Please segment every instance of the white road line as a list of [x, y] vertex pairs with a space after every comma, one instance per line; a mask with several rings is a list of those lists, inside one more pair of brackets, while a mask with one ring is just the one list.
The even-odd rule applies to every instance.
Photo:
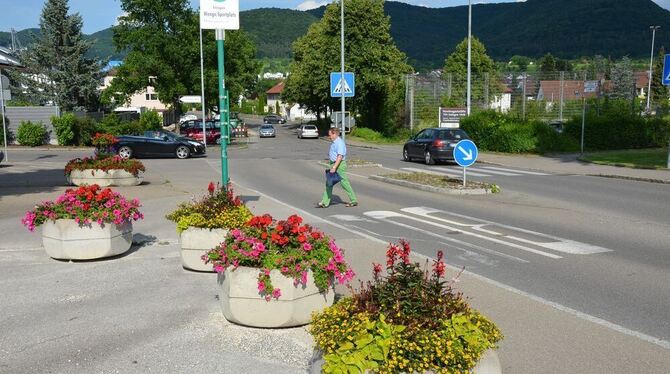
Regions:
[[[457, 245], [468, 247], [485, 253], [501, 257], [521, 263], [529, 263], [529, 261], [521, 258], [500, 252], [474, 244], [452, 238], [427, 230], [422, 229], [409, 225], [400, 222], [377, 218], [381, 221], [389, 223], [428, 235], [450, 243], [453, 247], [467, 253], [475, 253], [471, 251], [458, 246]], [[332, 218], [341, 219], [341, 215], [333, 215]], [[361, 217], [357, 221], [363, 221], [368, 219]]]
[[[483, 276], [466, 270], [465, 274], [481, 281], [528, 298], [541, 304], [549, 306], [555, 309], [572, 315], [576, 317], [599, 325], [609, 329], [656, 345], [666, 349], [670, 350], [670, 341], [663, 340], [634, 330], [629, 329], [611, 322], [565, 306], [560, 304], [526, 292], [504, 284]], [[377, 243], [388, 244], [388, 242], [327, 220], [265, 194], [261, 192], [234, 182], [232, 183], [238, 186], [244, 188], [279, 204], [299, 212], [305, 216], [309, 216], [319, 221], [363, 237]], [[418, 253], [414, 253], [415, 256], [431, 260], [433, 258]], [[207, 163], [210, 167], [216, 171], [221, 172], [208, 162]], [[461, 269], [446, 265], [453, 270], [460, 271]]]
[[[428, 167], [430, 168], [428, 169], [434, 170], [438, 172], [445, 173], [456, 173], [462, 176], [462, 170], [463, 169], [459, 168], [458, 169], [452, 168]], [[492, 175], [473, 171], [471, 171], [471, 168], [467, 168], [467, 175], [473, 176], [484, 177], [489, 177]]]
[[[370, 211], [363, 214], [373, 218], [383, 220], [393, 217], [405, 218], [427, 224], [455, 232], [485, 240], [500, 244], [550, 258], [555, 259], [559, 259], [563, 257], [554, 254], [545, 252], [513, 243], [489, 237], [475, 233], [465, 231], [431, 221], [426, 220], [390, 211]], [[388, 221], [394, 223], [396, 221]]]
[[[425, 207], [412, 207], [400, 209], [401, 211], [423, 217], [455, 225], [470, 227], [475, 230], [499, 235], [502, 237], [524, 243], [549, 249], [556, 251], [570, 254], [587, 255], [608, 252], [612, 251], [610, 249], [571, 240], [538, 232], [507, 225], [497, 223], [492, 221], [466, 216], [437, 209]], [[507, 235], [480, 228], [485, 225], [491, 225], [509, 229], [514, 231], [521, 232], [547, 239], [552, 240], [552, 242], [539, 242], [511, 235]], [[431, 216], [430, 213], [442, 213], [462, 218], [476, 222], [480, 222], [477, 224], [468, 224], [460, 223], [440, 217]]]
[[512, 169], [503, 168], [499, 167], [487, 166], [480, 166], [481, 169], [487, 169], [487, 172], [493, 172], [489, 170], [495, 170], [504, 171], [523, 174], [533, 175], [544, 176], [551, 175], [551, 174], [536, 172], [522, 170]]
[[481, 169], [481, 167], [468, 167], [468, 172], [469, 174], [472, 169], [476, 172], [480, 172], [497, 175], [506, 176], [519, 176], [522, 174], [517, 173], [505, 172], [501, 171], [485, 170]]

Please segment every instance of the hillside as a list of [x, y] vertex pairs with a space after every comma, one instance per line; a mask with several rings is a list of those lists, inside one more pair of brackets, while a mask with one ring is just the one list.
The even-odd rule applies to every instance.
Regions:
[[[625, 55], [636, 58], [648, 56], [651, 37], [649, 29], [650, 24], [663, 26], [657, 34], [658, 48], [670, 37], [670, 12], [647, 0], [528, 0], [524, 2], [493, 4], [479, 4], [473, 6], [473, 33], [484, 42], [490, 55], [497, 60], [505, 60], [514, 55], [539, 57], [548, 52], [562, 58], [575, 58], [597, 54], [618, 58]], [[399, 48], [407, 54], [412, 64], [417, 68], [440, 67], [446, 57], [467, 34], [467, 7], [429, 8], [390, 1], [386, 1], [384, 10], [391, 20], [391, 33]], [[304, 12], [286, 9], [268, 8], [258, 9], [241, 12], [241, 27], [249, 33], [257, 46], [259, 58], [290, 58], [291, 46], [295, 39], [304, 34], [310, 24], [318, 20], [326, 8], [322, 7]], [[115, 54], [111, 41], [111, 28], [88, 36], [97, 40], [91, 53], [97, 56], [118, 58], [123, 54]], [[0, 45], [8, 45], [9, 33], [0, 33]], [[26, 29], [18, 33], [23, 46], [28, 41]]]

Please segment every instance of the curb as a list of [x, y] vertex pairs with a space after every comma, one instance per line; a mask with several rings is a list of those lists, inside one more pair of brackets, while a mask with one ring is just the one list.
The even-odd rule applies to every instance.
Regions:
[[[65, 146], [49, 145], [33, 147], [25, 146], [16, 146], [8, 145], [7, 150], [10, 151], [16, 151], [39, 150], [48, 150], [71, 151], [94, 150], [94, 147], [77, 147]], [[3, 150], [5, 149], [0, 149]]]
[[595, 165], [610, 166], [625, 168], [631, 169], [646, 170], [668, 170], [667, 168], [650, 166], [629, 166], [621, 163], [617, 163], [613, 162], [614, 163], [599, 162], [591, 161], [587, 159], [578, 156], [577, 160], [583, 162]]
[[585, 174], [586, 176], [599, 177], [615, 179], [629, 180], [634, 181], [639, 181], [653, 183], [666, 184], [670, 184], [670, 180], [656, 179], [652, 178], [636, 177], [618, 175], [602, 174]]
[[401, 180], [385, 177], [377, 175], [373, 175], [368, 177], [370, 179], [387, 183], [421, 190], [431, 192], [439, 193], [449, 195], [482, 195], [491, 194], [490, 190], [484, 188], [470, 189], [461, 190], [459, 189], [450, 189], [438, 187], [430, 186], [422, 184]]

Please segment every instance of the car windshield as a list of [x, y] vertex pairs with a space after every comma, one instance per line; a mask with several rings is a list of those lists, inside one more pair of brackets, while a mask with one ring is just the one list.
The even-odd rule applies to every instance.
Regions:
[[260, 129], [268, 130], [273, 129], [273, 126], [264, 125], [260, 127], [262, 128]]
[[438, 133], [437, 138], [442, 140], [463, 139], [468, 139], [468, 135], [463, 130], [459, 129], [451, 129], [449, 130], [442, 130], [438, 131]]
[[315, 130], [317, 129], [316, 126], [312, 125], [308, 125], [303, 128], [306, 130]]

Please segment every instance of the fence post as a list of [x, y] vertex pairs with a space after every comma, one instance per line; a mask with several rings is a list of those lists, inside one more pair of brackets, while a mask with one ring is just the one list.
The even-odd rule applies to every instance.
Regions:
[[410, 100], [410, 133], [414, 132], [413, 131], [414, 123], [414, 99], [415, 85], [414, 76], [411, 76], [410, 79], [410, 96], [409, 94]]
[[527, 81], [527, 73], [525, 72], [523, 73], [522, 84], [522, 119], [525, 120], [526, 116], [526, 103], [527, 91], [526, 87]]
[[490, 102], [489, 97], [489, 74], [487, 71], [484, 75], [484, 81], [485, 79], [484, 86], [484, 107], [485, 109], [489, 109]]
[[563, 121], [563, 115], [564, 95], [564, 71], [560, 71], [560, 98], [559, 115], [559, 119], [562, 123]]

